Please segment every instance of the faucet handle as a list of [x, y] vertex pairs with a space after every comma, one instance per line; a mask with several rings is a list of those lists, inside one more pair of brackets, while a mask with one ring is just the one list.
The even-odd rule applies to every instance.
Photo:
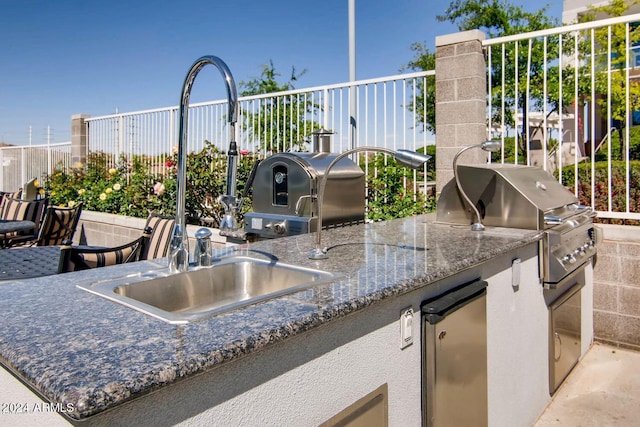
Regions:
[[196, 244], [194, 252], [194, 256], [195, 262], [197, 267], [204, 266], [210, 266], [212, 263], [212, 250], [211, 237], [212, 233], [210, 229], [205, 228], [201, 228], [196, 231], [195, 235], [196, 239]]

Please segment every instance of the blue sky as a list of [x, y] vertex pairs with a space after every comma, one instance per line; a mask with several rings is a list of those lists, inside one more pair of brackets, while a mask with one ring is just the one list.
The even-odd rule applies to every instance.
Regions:
[[[272, 60], [282, 79], [287, 78], [292, 66], [307, 71], [297, 83], [298, 88], [348, 81], [348, 0], [307, 1], [303, 0], [240, 0], [128, 1], [64, 0], [0, 0], [0, 141], [18, 145], [29, 145], [29, 129], [31, 125], [33, 145], [47, 143], [47, 127], [51, 128], [51, 142], [70, 141], [70, 115], [84, 113], [94, 117], [114, 113], [165, 107], [178, 104], [182, 82], [192, 62], [202, 55], [217, 55], [226, 62], [238, 83], [259, 76], [262, 66]], [[356, 0], [356, 48], [357, 80], [398, 74], [400, 67], [412, 59], [411, 42], [424, 42], [432, 51], [436, 36], [456, 32], [454, 25], [437, 21], [435, 15], [443, 13], [449, 0]], [[216, 69], [210, 68], [202, 72], [193, 89], [191, 103], [224, 98], [224, 88]], [[547, 2], [512, 0], [513, 4], [535, 11]], [[561, 20], [561, 2], [555, 1], [548, 14]]]

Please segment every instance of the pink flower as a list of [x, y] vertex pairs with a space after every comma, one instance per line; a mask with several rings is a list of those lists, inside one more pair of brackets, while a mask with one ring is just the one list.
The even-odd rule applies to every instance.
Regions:
[[246, 155], [250, 154], [250, 151], [245, 149], [244, 150], [240, 150], [240, 154], [242, 155]]
[[153, 188], [154, 194], [159, 195], [163, 194], [164, 190], [165, 191], [165, 185], [159, 182], [156, 182]]

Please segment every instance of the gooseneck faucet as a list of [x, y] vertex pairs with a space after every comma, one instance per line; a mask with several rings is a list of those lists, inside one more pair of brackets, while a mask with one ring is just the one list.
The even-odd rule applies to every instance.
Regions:
[[480, 148], [484, 151], [491, 152], [496, 152], [501, 149], [501, 145], [500, 141], [489, 140], [479, 144], [468, 146], [463, 148], [454, 156], [453, 163], [453, 171], [456, 185], [460, 193], [469, 206], [473, 209], [477, 219], [477, 221], [471, 225], [471, 231], [483, 231], [485, 228], [483, 224], [481, 215], [477, 207], [470, 199], [462, 187], [457, 171], [457, 162], [460, 155], [467, 150], [474, 148]]
[[186, 149], [188, 130], [188, 111], [190, 94], [195, 78], [202, 68], [208, 64], [215, 66], [220, 71], [226, 86], [228, 105], [228, 121], [230, 125], [230, 141], [228, 154], [226, 199], [231, 204], [235, 204], [235, 198], [237, 170], [237, 161], [238, 153], [235, 138], [235, 126], [237, 114], [237, 92], [234, 79], [226, 63], [216, 56], [207, 55], [200, 58], [195, 61], [189, 70], [183, 84], [180, 102], [179, 119], [177, 174], [176, 220], [171, 239], [168, 258], [169, 270], [173, 272], [186, 271], [189, 265], [189, 244], [186, 229], [186, 214], [185, 210], [186, 188], [186, 162], [187, 156]]
[[321, 260], [327, 258], [327, 250], [322, 248], [321, 243], [321, 236], [323, 209], [323, 201], [326, 184], [330, 171], [339, 161], [348, 156], [355, 153], [367, 151], [381, 152], [393, 156], [397, 162], [404, 166], [416, 169], [420, 167], [429, 160], [431, 156], [408, 150], [401, 150], [394, 151], [390, 149], [378, 147], [363, 146], [348, 150], [340, 154], [333, 159], [326, 168], [318, 186], [317, 199], [317, 209], [318, 215], [316, 225], [316, 239], [315, 248], [310, 251], [308, 255], [309, 259]]

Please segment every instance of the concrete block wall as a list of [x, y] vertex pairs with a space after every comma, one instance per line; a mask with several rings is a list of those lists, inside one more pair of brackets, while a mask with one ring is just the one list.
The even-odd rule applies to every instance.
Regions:
[[[436, 192], [439, 193], [447, 182], [453, 178], [453, 158], [462, 147], [478, 144], [487, 139], [486, 120], [486, 67], [482, 45], [485, 35], [479, 29], [436, 37], [436, 129]], [[459, 164], [472, 164], [487, 163], [487, 154], [478, 149], [467, 152], [460, 160]]]
[[636, 350], [640, 350], [640, 227], [608, 225], [600, 225], [604, 232], [604, 241], [598, 248], [598, 253], [594, 271], [594, 319], [595, 339], [606, 343]]
[[[75, 244], [112, 247], [121, 245], [129, 242], [141, 236], [147, 219], [112, 214], [108, 214], [90, 211], [83, 211], [81, 215], [77, 229], [73, 239]], [[227, 245], [226, 239], [219, 236], [219, 229], [210, 229], [212, 232], [213, 248], [223, 247]], [[192, 250], [195, 246], [195, 232], [202, 227], [189, 225], [187, 228], [187, 232], [190, 238], [190, 243]]]

